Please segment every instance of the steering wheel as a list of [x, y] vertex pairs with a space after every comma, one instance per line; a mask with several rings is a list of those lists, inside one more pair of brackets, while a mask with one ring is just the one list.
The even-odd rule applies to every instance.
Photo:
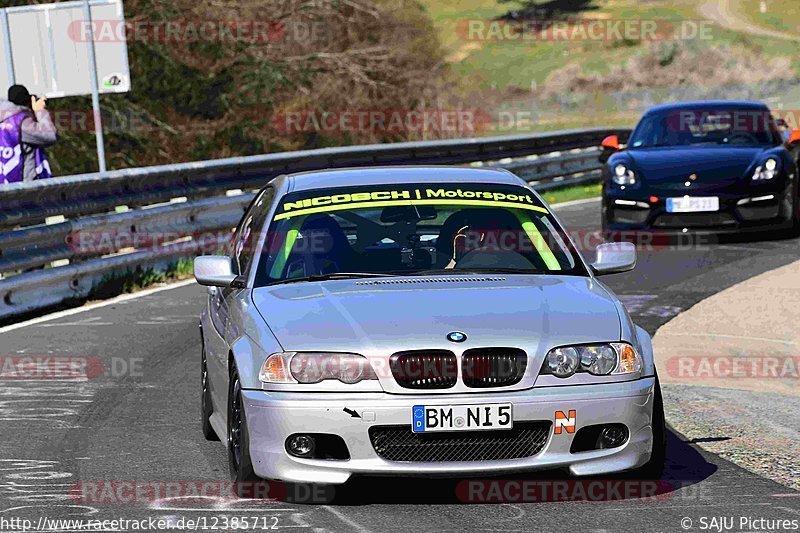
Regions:
[[[728, 136], [728, 144], [758, 144], [758, 139], [752, 134], [744, 132], [738, 132]], [[741, 139], [741, 141], [738, 140]]]
[[454, 267], [455, 270], [462, 269], [491, 269], [495, 268], [500, 269], [525, 270], [531, 271], [539, 268], [523, 255], [515, 251], [507, 250], [497, 250], [485, 248], [478, 248], [467, 253], [461, 257]]

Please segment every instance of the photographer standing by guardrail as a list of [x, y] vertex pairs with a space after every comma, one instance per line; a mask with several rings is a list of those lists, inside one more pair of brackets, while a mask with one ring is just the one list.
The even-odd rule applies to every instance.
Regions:
[[30, 95], [28, 89], [21, 85], [14, 85], [8, 89], [8, 100], [0, 100], [0, 184], [50, 178], [51, 173], [44, 147], [54, 144], [57, 139], [56, 128], [46, 108], [46, 99]]

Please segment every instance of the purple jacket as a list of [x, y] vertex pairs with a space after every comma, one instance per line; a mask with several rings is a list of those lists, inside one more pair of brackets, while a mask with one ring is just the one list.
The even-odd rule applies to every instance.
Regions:
[[[34, 115], [30, 108], [14, 104], [4, 100], [0, 100], [0, 166], [0, 183], [19, 181], [30, 181], [50, 177], [50, 170], [43, 147], [51, 145], [57, 141], [56, 129], [47, 110], [41, 110]], [[16, 156], [18, 151], [21, 161], [17, 161]]]

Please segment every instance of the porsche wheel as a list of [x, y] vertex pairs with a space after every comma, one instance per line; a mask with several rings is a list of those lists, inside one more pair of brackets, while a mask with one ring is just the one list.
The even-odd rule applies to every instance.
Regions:
[[789, 231], [789, 237], [792, 238], [800, 237], [800, 185], [796, 185], [795, 190], [793, 207], [792, 220], [792, 226]]

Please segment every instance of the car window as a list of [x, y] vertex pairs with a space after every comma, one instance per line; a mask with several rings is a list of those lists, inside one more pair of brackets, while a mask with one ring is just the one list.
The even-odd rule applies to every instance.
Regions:
[[274, 197], [274, 191], [273, 187], [268, 187], [258, 194], [249, 207], [239, 224], [232, 239], [231, 257], [233, 261], [234, 273], [238, 275], [247, 275], [255, 253], [255, 247], [258, 242], [258, 236], [262, 230], [267, 218], [270, 206]]
[[704, 145], [772, 146], [780, 142], [780, 136], [774, 119], [767, 109], [760, 109], [736, 107], [715, 107], [706, 109], [702, 108], [677, 108], [673, 110], [650, 113], [643, 117], [635, 129], [629, 141], [629, 148], [643, 148]]
[[428, 273], [470, 271], [551, 274], [587, 274], [569, 240], [547, 209], [530, 190], [520, 186], [485, 184], [432, 184], [419, 185], [359, 187], [301, 191], [286, 195], [280, 200], [268, 231], [257, 274], [256, 285], [321, 275], [353, 272], [400, 275], [420, 275]]

